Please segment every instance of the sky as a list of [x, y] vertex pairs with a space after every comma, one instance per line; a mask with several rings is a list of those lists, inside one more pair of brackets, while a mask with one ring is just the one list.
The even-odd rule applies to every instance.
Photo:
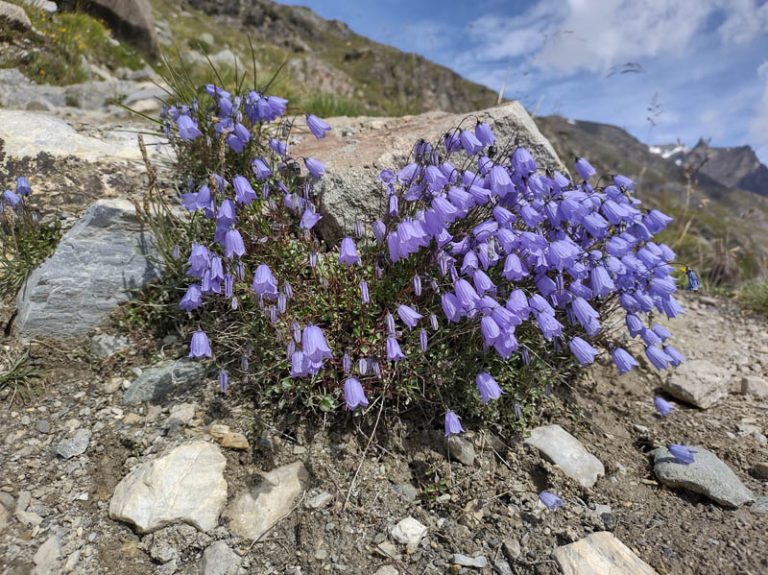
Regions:
[[682, 142], [692, 147], [700, 138], [710, 139], [711, 146], [752, 145], [763, 163], [768, 164], [768, 0], [284, 0], [280, 3], [308, 6], [324, 18], [341, 20], [357, 33], [408, 52], [417, 53], [450, 68], [466, 78], [521, 101], [534, 115], [558, 114], [572, 119], [597, 121], [620, 126], [644, 142], [655, 144]]

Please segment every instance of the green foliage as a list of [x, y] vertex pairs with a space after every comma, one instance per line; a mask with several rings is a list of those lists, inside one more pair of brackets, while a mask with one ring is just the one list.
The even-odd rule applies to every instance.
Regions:
[[322, 117], [327, 117], [346, 116], [351, 117], [365, 115], [365, 108], [359, 103], [350, 99], [326, 93], [321, 93], [302, 101], [302, 106], [306, 112]]
[[742, 287], [738, 293], [738, 297], [740, 301], [745, 307], [754, 311], [768, 318], [768, 277], [762, 279], [753, 281], [746, 284]]
[[[138, 69], [145, 65], [141, 55], [131, 47], [115, 42], [103, 24], [86, 13], [57, 13], [53, 15], [25, 6], [37, 33], [25, 34], [11, 30], [0, 32], [6, 40], [24, 47], [25, 55], [20, 61], [20, 68], [25, 75], [35, 82], [65, 85], [82, 82], [88, 79], [86, 70], [82, 68], [82, 58], [86, 56], [89, 62], [112, 69], [123, 67], [131, 69]], [[19, 62], [7, 61], [0, 54], [0, 67], [18, 65]]]
[[58, 220], [41, 220], [24, 198], [16, 212], [7, 207], [0, 214], [0, 231], [2, 238], [0, 245], [0, 298], [7, 300], [14, 297], [30, 272], [52, 254], [61, 236], [61, 228]]
[[6, 353], [0, 362], [0, 394], [8, 399], [11, 404], [18, 398], [24, 401], [33, 393], [33, 381], [39, 377], [36, 369], [30, 365], [28, 351], [16, 354]]

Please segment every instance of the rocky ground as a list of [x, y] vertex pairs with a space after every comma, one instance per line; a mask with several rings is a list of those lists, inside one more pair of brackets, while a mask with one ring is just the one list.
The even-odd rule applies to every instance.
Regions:
[[[107, 359], [99, 356], [127, 344], [104, 336], [64, 346], [32, 341], [29, 353], [41, 370], [41, 386], [23, 403], [4, 396], [0, 415], [2, 478], [0, 485], [0, 550], [6, 573], [379, 573], [561, 573], [556, 550], [597, 532], [609, 532], [659, 573], [764, 573], [768, 567], [765, 522], [768, 469], [766, 450], [768, 347], [766, 322], [740, 313], [729, 302], [694, 296], [687, 299], [688, 314], [674, 323], [675, 332], [684, 334], [680, 346], [692, 359], [701, 358], [726, 369], [721, 398], [706, 411], [678, 402], [669, 417], [659, 418], [651, 400], [666, 384], [654, 373], [618, 377], [600, 366], [568, 391], [560, 390], [542, 406], [540, 425], [558, 425], [576, 437], [575, 457], [565, 461], [563, 440], [533, 429], [536, 447], [524, 436], [498, 437], [480, 432], [446, 444], [435, 424], [413, 414], [400, 419], [386, 412], [376, 434], [357, 417], [325, 425], [309, 422], [287, 425], [253, 406], [244, 394], [221, 398], [215, 381], [198, 369], [167, 360], [154, 370], [140, 365], [183, 354], [183, 345], [171, 338], [148, 347], [136, 341]], [[700, 446], [715, 454], [682, 480], [654, 471], [652, 450], [669, 442]], [[549, 513], [536, 496], [543, 488], [562, 495], [565, 507]], [[741, 394], [741, 382], [749, 382], [751, 394]], [[176, 366], [176, 382], [171, 384], [167, 373]], [[685, 385], [699, 387], [702, 381], [690, 378]]]
[[[545, 400], [526, 434], [473, 432], [446, 442], [437, 423], [415, 411], [398, 415], [374, 402], [367, 418], [344, 416], [336, 420], [290, 420], [255, 404], [242, 389], [221, 397], [216, 381], [199, 365], [177, 360], [186, 354], [186, 345], [172, 334], [163, 339], [139, 338], [109, 326], [62, 342], [32, 331], [3, 339], [3, 354], [10, 358], [27, 351], [38, 376], [30, 390], [0, 392], [0, 573], [228, 574], [371, 573], [379, 575], [445, 573], [553, 574], [594, 572], [679, 574], [739, 573], [756, 575], [768, 571], [768, 538], [764, 530], [768, 482], [768, 322], [743, 313], [730, 301], [686, 293], [687, 314], [670, 323], [678, 347], [691, 360], [671, 376], [648, 369], [620, 377], [601, 364]], [[3, 179], [51, 165], [32, 182], [44, 209], [81, 215], [94, 199], [138, 197], [142, 188], [141, 162], [107, 116], [0, 110]], [[89, 233], [65, 237], [63, 246], [87, 240], [95, 258], [83, 258], [83, 281], [97, 273], [108, 276], [99, 257], [99, 237]], [[697, 459], [690, 467], [672, 463], [663, 446], [673, 442], [693, 446]], [[537, 499], [542, 489], [557, 493], [566, 501], [562, 508], [549, 512]], [[659, 392], [676, 405], [665, 419], [654, 411], [653, 396]], [[52, 277], [67, 273], [66, 261], [54, 256], [42, 271]], [[107, 217], [120, 222], [131, 208], [118, 201]], [[11, 319], [15, 305], [7, 301], [0, 313], [4, 325]], [[69, 151], [54, 134], [68, 133]], [[29, 298], [49, 284], [38, 281]], [[119, 234], [109, 224], [100, 233]]]

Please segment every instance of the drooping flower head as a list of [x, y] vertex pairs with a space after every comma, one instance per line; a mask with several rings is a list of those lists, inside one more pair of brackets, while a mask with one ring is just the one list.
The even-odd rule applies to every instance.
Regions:
[[694, 452], [684, 445], [678, 444], [668, 444], [667, 449], [677, 462], [684, 465], [688, 465], [694, 462]]
[[350, 377], [346, 379], [344, 386], [344, 397], [347, 410], [354, 410], [360, 406], [368, 406], [369, 404], [361, 384], [358, 379]]
[[360, 265], [361, 263], [354, 240], [350, 237], [346, 237], [342, 239], [339, 250], [339, 262], [345, 265]]
[[316, 159], [309, 157], [311, 158], [305, 158], [304, 161], [305, 166], [312, 177], [317, 178], [321, 178], [325, 172], [325, 167], [323, 163]]
[[326, 133], [331, 130], [331, 126], [321, 119], [314, 115], [310, 114], [306, 116], [306, 122], [308, 127], [314, 136], [318, 139], [324, 138]]
[[394, 335], [387, 336], [386, 348], [388, 361], [396, 362], [402, 360], [406, 358], [405, 354], [401, 350], [399, 343]]
[[277, 281], [270, 268], [267, 264], [260, 264], [254, 274], [252, 286], [253, 291], [259, 296], [268, 299], [273, 300], [277, 298], [278, 291], [278, 287]]
[[490, 400], [501, 398], [502, 391], [495, 379], [488, 372], [481, 372], [476, 377], [476, 385], [481, 397], [481, 400], [484, 405], [488, 404]]
[[542, 491], [539, 495], [539, 499], [544, 506], [551, 512], [555, 511], [555, 510], [564, 506], [564, 501], [558, 496], [550, 492], [546, 491]]
[[444, 432], [446, 437], [450, 437], [451, 435], [455, 435], [465, 432], [462, 426], [458, 416], [452, 411], [448, 410], [445, 415], [444, 428]]
[[674, 408], [674, 406], [663, 398], [659, 396], [655, 396], [654, 401], [654, 405], [657, 411], [661, 417], [666, 417]]
[[16, 189], [16, 193], [21, 196], [27, 196], [31, 194], [31, 187], [28, 179], [24, 176], [20, 176], [17, 178]]
[[415, 310], [409, 306], [403, 304], [397, 307], [397, 313], [401, 320], [411, 329], [415, 327], [423, 316]]
[[321, 362], [322, 360], [331, 358], [332, 354], [321, 328], [313, 324], [309, 324], [303, 329], [301, 341], [303, 352], [305, 356], [314, 362]]
[[190, 347], [189, 357], [193, 358], [204, 357], [212, 358], [212, 353], [208, 337], [204, 331], [200, 330], [194, 332], [191, 340]]

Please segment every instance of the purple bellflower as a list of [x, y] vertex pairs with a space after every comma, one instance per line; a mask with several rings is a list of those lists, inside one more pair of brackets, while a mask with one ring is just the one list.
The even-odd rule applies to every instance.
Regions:
[[539, 495], [539, 499], [544, 506], [551, 512], [552, 512], [559, 508], [563, 507], [564, 501], [558, 496], [550, 492], [546, 491], [542, 491]]
[[342, 239], [339, 251], [339, 262], [346, 265], [361, 265], [361, 260], [358, 254], [356, 246], [353, 239], [350, 237], [346, 237]]
[[189, 357], [193, 358], [204, 357], [212, 358], [212, 353], [208, 337], [204, 331], [199, 330], [193, 333], [190, 345]]
[[465, 432], [462, 426], [458, 416], [452, 411], [448, 410], [445, 415], [444, 428], [444, 432], [446, 437], [450, 437], [451, 435], [455, 435]]
[[481, 401], [484, 405], [488, 404], [490, 400], [501, 398], [502, 391], [494, 378], [488, 372], [481, 372], [476, 377], [476, 385], [481, 397]]
[[423, 316], [417, 312], [409, 306], [403, 304], [397, 307], [397, 313], [401, 320], [411, 329], [415, 327]]
[[666, 417], [674, 409], [673, 405], [661, 397], [659, 396], [655, 396], [654, 401], [654, 405], [657, 411], [661, 417]]
[[325, 137], [326, 133], [331, 130], [331, 126], [321, 119], [314, 115], [310, 114], [306, 116], [306, 122], [308, 127], [312, 133], [317, 139], [321, 139]]
[[360, 406], [368, 406], [369, 404], [361, 384], [358, 379], [350, 377], [346, 379], [343, 390], [346, 407], [350, 411], [355, 409]]
[[668, 451], [677, 462], [684, 465], [688, 465], [694, 462], [694, 452], [687, 447], [680, 444], [669, 444], [667, 447]]

